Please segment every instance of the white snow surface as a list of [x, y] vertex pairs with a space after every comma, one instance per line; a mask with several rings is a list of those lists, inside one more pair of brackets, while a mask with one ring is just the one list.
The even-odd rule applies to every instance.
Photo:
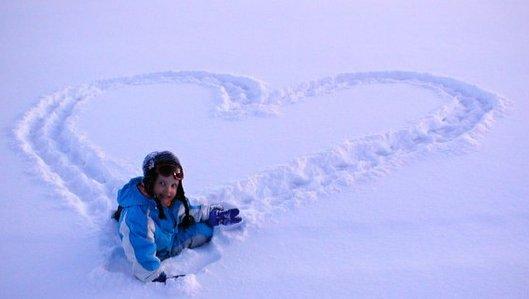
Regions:
[[[2, 297], [98, 297], [298, 298], [317, 297], [457, 297], [528, 298], [529, 292], [529, 159], [528, 141], [529, 5], [523, 2], [341, 2], [207, 2], [179, 3], [157, 1], [153, 3], [18, 2], [1, 4], [1, 122], [4, 136], [1, 148], [1, 253], [0, 282]], [[189, 274], [166, 285], [136, 281], [119, 245], [116, 228], [109, 216], [116, 207], [116, 191], [132, 177], [141, 175], [141, 160], [150, 151], [168, 149], [178, 155], [186, 172], [184, 183], [187, 195], [197, 201], [238, 207], [245, 221], [241, 225], [217, 228], [211, 243], [167, 260], [162, 265], [168, 274]]]

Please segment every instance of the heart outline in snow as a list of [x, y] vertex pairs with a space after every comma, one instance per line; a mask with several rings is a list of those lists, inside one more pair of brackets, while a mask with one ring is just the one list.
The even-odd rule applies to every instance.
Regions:
[[289, 204], [315, 198], [351, 185], [358, 180], [385, 171], [411, 155], [419, 152], [442, 148], [453, 148], [465, 144], [475, 143], [477, 137], [486, 131], [497, 116], [503, 113], [508, 100], [500, 96], [483, 90], [478, 87], [455, 79], [423, 73], [400, 71], [389, 71], [354, 73], [346, 73], [300, 84], [295, 87], [278, 90], [270, 90], [264, 82], [248, 77], [213, 73], [202, 71], [170, 71], [103, 80], [75, 87], [69, 87], [47, 96], [25, 114], [14, 130], [15, 135], [22, 151], [36, 163], [40, 174], [93, 228], [99, 229], [104, 226], [114, 205], [115, 192], [126, 179], [119, 171], [120, 167], [100, 149], [88, 141], [76, 127], [74, 119], [80, 104], [93, 98], [108, 90], [134, 85], [142, 85], [162, 83], [190, 83], [217, 90], [220, 104], [216, 108], [217, 116], [229, 119], [236, 119], [251, 116], [274, 114], [281, 106], [291, 104], [311, 97], [328, 94], [365, 84], [402, 83], [433, 90], [443, 94], [452, 100], [441, 108], [407, 128], [347, 141], [324, 152], [298, 158], [288, 164], [257, 173], [249, 178], [235, 182], [205, 196], [208, 202], [226, 202], [238, 206], [249, 224], [258, 224], [267, 215]]

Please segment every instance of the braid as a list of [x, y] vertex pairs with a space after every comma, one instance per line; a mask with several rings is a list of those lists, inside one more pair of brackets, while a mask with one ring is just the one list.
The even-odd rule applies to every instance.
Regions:
[[195, 223], [195, 219], [190, 215], [190, 205], [188, 200], [185, 196], [184, 190], [183, 188], [182, 181], [180, 181], [180, 183], [177, 188], [177, 193], [175, 197], [175, 199], [179, 200], [183, 205], [185, 210], [185, 215], [182, 220], [179, 226], [185, 229], [186, 228]]

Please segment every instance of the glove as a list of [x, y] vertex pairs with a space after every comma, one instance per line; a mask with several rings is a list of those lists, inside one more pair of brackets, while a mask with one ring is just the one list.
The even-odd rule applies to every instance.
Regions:
[[238, 223], [242, 221], [242, 217], [236, 215], [238, 215], [240, 211], [237, 208], [225, 210], [222, 208], [218, 207], [214, 207], [210, 212], [209, 217], [209, 224], [212, 226], [217, 226], [221, 224], [224, 225], [229, 225]]
[[165, 273], [166, 272], [161, 272], [159, 276], [155, 279], [151, 281], [153, 282], [157, 282], [166, 283], [167, 277]]
[[168, 279], [176, 279], [180, 277], [184, 277], [185, 275], [186, 274], [182, 274], [170, 276], [169, 277], [164, 273], [166, 272], [161, 272], [159, 276], [151, 282], [160, 282], [165, 284]]

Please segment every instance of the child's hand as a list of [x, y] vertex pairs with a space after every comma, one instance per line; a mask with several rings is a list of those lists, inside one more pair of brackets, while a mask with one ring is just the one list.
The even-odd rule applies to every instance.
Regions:
[[166, 275], [165, 272], [162, 271], [158, 277], [151, 282], [158, 282], [166, 284], [166, 281], [169, 279], [176, 279], [180, 277], [184, 277], [186, 274], [173, 275], [169, 276]]
[[209, 215], [209, 222], [211, 226], [217, 226], [220, 224], [225, 225], [229, 225], [238, 223], [242, 221], [242, 218], [238, 215], [240, 211], [237, 208], [225, 210], [221, 208], [217, 208], [212, 209]]
[[165, 284], [167, 279], [167, 275], [162, 271], [158, 277], [155, 279], [151, 281], [153, 282], [160, 282]]

